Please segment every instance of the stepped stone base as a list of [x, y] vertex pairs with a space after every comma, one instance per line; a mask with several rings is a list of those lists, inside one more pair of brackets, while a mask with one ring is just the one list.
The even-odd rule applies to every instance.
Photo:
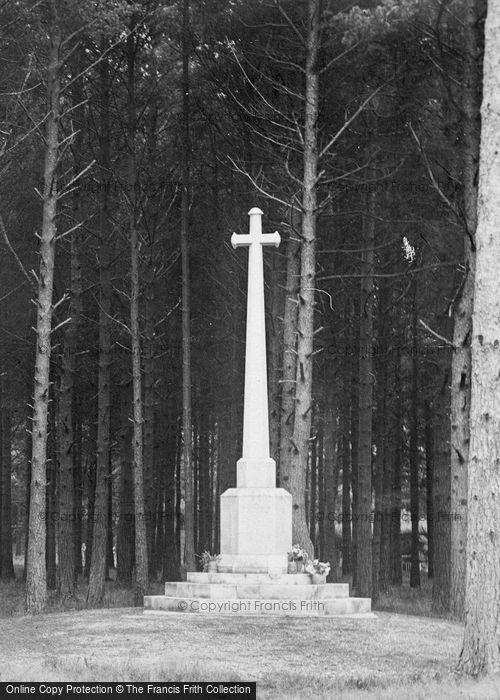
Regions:
[[144, 601], [145, 612], [190, 612], [206, 614], [253, 615], [275, 615], [322, 616], [351, 615], [367, 617], [375, 617], [371, 612], [371, 600], [367, 598], [350, 598], [348, 584], [312, 584], [310, 574], [285, 574], [273, 576], [261, 573], [209, 573], [193, 572], [187, 574], [187, 582], [166, 582], [165, 587], [165, 595], [153, 596], [145, 596]]

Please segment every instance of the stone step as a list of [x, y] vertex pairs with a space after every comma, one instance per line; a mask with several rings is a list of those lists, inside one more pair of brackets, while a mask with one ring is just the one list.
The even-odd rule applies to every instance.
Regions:
[[247, 615], [310, 616], [316, 617], [354, 615], [366, 617], [375, 617], [371, 612], [371, 598], [337, 598], [328, 600], [252, 599], [227, 599], [183, 598], [175, 596], [145, 596], [144, 601], [145, 613], [159, 612], [161, 613], [178, 612], [219, 615], [232, 615], [243, 616]]
[[187, 582], [194, 583], [229, 584], [249, 584], [272, 583], [277, 583], [289, 585], [305, 585], [313, 583], [311, 575], [306, 573], [294, 574], [284, 574], [276, 576], [271, 576], [267, 573], [229, 573], [216, 572], [212, 573], [202, 572], [187, 572]]
[[239, 584], [172, 582], [165, 582], [165, 596], [185, 598], [238, 599], [272, 599], [287, 600], [291, 599], [306, 600], [321, 600], [341, 598], [347, 598], [349, 594], [349, 584], [327, 584], [315, 585], [311, 583], [291, 585], [280, 583], [251, 583]]

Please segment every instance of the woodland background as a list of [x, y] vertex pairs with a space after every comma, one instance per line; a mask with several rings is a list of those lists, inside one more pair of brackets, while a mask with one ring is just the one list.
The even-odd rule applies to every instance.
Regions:
[[81, 576], [89, 580], [87, 604], [100, 604], [110, 569], [124, 585], [134, 585], [138, 604], [152, 581], [178, 580], [204, 549], [218, 551], [218, 496], [233, 483], [241, 446], [247, 256], [230, 248], [230, 233], [247, 231], [247, 211], [254, 205], [265, 210], [264, 231], [280, 230], [281, 248], [265, 254], [271, 449], [278, 466], [279, 484], [290, 490], [294, 501], [294, 540], [332, 565], [331, 580], [352, 580], [354, 592], [374, 597], [403, 581], [402, 560], [410, 560], [410, 587], [432, 578], [434, 609], [462, 617], [464, 592], [471, 318], [479, 138], [484, 4], [465, 0], [302, 1], [168, 0], [121, 1], [21, 0], [1, 4], [0, 97], [1, 363], [1, 577], [9, 580], [25, 551], [26, 608], [35, 613], [45, 605], [47, 587], [70, 599]]

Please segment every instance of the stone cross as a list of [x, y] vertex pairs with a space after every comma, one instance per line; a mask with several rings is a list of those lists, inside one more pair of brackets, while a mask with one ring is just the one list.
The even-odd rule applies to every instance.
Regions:
[[269, 436], [265, 322], [263, 258], [262, 248], [266, 245], [279, 246], [280, 238], [279, 233], [263, 234], [261, 221], [263, 213], [260, 209], [254, 208], [249, 211], [250, 223], [249, 235], [232, 234], [232, 247], [247, 246], [249, 250], [246, 343], [243, 433], [243, 445], [242, 456], [237, 463], [237, 486], [226, 490], [220, 497], [220, 558], [218, 567], [220, 572], [282, 574], [287, 571], [287, 554], [292, 544], [292, 497], [284, 488], [276, 488], [276, 465], [269, 453]]
[[269, 429], [266, 354], [263, 252], [263, 246], [279, 246], [281, 238], [278, 232], [262, 234], [262, 220], [263, 212], [255, 206], [249, 212], [250, 221], [249, 234], [243, 235], [233, 234], [231, 240], [233, 248], [249, 246], [246, 339], [245, 374], [242, 460], [256, 460], [269, 459]]

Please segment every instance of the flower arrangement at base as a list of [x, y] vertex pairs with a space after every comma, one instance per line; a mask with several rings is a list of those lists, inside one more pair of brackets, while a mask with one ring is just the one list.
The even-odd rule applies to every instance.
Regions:
[[306, 551], [298, 544], [294, 544], [291, 551], [288, 554], [288, 573], [294, 573], [301, 572], [305, 563], [308, 561], [308, 555]]
[[317, 558], [307, 564], [305, 568], [305, 571], [313, 576], [313, 582], [318, 581], [316, 582], [321, 583], [325, 581], [331, 569], [330, 562], [320, 562]]
[[195, 555], [200, 561], [202, 568], [202, 572], [217, 572], [217, 566], [220, 559], [220, 555], [211, 553], [207, 549], [200, 555]]

